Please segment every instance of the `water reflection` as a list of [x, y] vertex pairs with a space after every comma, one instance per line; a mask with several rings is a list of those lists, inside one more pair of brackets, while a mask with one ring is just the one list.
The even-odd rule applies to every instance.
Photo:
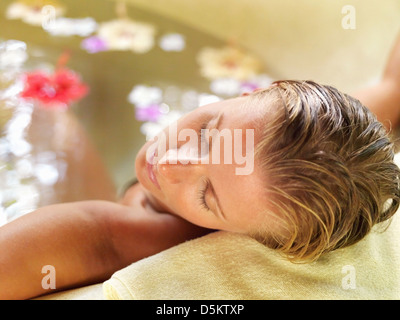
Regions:
[[[2, 30], [2, 35], [7, 39], [19, 38], [27, 42], [0, 42], [0, 135], [1, 223], [16, 217], [20, 205], [25, 207], [20, 212], [25, 212], [37, 206], [58, 202], [97, 199], [108, 200], [114, 189], [110, 186], [113, 182], [119, 190], [134, 176], [134, 159], [145, 139], [149, 139], [166, 126], [197, 107], [239, 94], [245, 90], [252, 90], [260, 84], [258, 64], [250, 56], [220, 40], [187, 26], [119, 2], [104, 1], [100, 6], [98, 0], [86, 0], [83, 7], [72, 0], [62, 1], [68, 9], [65, 16], [62, 8], [55, 12], [54, 23], [43, 24], [44, 13], [39, 19], [38, 12], [29, 7], [13, 6], [14, 0], [0, 2], [0, 8], [7, 14], [0, 19], [7, 27]], [[72, 110], [74, 118], [64, 110], [44, 110], [35, 105], [16, 98], [23, 88], [24, 83], [20, 77], [22, 70], [38, 70], [49, 83], [47, 97], [52, 96], [53, 77], [47, 75], [54, 74], [55, 59], [68, 47], [73, 57], [69, 62], [69, 66], [83, 76], [90, 86], [90, 94], [79, 107]], [[96, 165], [89, 141], [85, 139], [83, 131], [87, 131], [106, 166]], [[81, 29], [85, 33], [69, 36], [69, 31], [76, 33]], [[111, 175], [113, 181], [107, 180], [106, 171]], [[80, 130], [77, 122], [81, 122], [85, 130]], [[107, 181], [100, 190], [101, 181]], [[23, 197], [31, 199], [24, 202]]]
[[0, 43], [0, 64], [1, 68], [0, 87], [0, 202], [0, 226], [20, 216], [37, 209], [43, 198], [47, 198], [53, 194], [52, 188], [46, 188], [54, 185], [61, 177], [59, 168], [65, 169], [65, 162], [59, 160], [54, 152], [47, 150], [37, 153], [28, 136], [28, 130], [31, 124], [34, 104], [18, 98], [24, 87], [22, 77], [23, 64], [27, 59], [27, 47], [24, 42], [11, 40]]

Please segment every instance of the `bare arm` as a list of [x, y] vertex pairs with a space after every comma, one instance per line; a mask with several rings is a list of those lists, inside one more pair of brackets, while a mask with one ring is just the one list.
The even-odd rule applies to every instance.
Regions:
[[44, 276], [41, 272], [44, 265], [50, 265], [54, 267], [56, 272], [56, 288], [61, 289], [80, 284], [89, 283], [99, 280], [111, 272], [116, 262], [111, 259], [114, 254], [110, 245], [106, 239], [107, 235], [101, 221], [102, 211], [95, 212], [96, 207], [105, 211], [107, 206], [101, 206], [100, 202], [92, 203], [77, 203], [54, 205], [41, 208], [34, 212], [26, 215], [0, 228], [0, 245], [2, 249], [0, 255], [0, 299], [22, 299], [34, 297], [49, 292], [42, 287], [41, 281]]
[[[204, 234], [209, 232], [172, 215], [154, 213], [142, 207], [134, 208], [106, 201], [86, 201], [48, 206], [26, 215], [0, 228], [0, 299], [26, 299], [68, 288], [101, 282], [107, 279], [116, 271], [136, 261], [159, 252], [184, 241]], [[56, 287], [54, 291], [42, 287], [43, 274], [42, 269], [46, 264], [54, 267], [56, 275]]]
[[374, 113], [377, 115], [378, 120], [384, 124], [388, 130], [396, 128], [400, 125], [400, 32], [390, 53], [381, 81], [377, 85], [358, 91], [352, 95], [359, 100]]

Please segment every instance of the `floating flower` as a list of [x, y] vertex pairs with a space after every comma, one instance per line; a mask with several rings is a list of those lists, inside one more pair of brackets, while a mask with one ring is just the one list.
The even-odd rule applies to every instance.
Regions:
[[[9, 106], [7, 105], [6, 101], [0, 99], [0, 133], [1, 133], [8, 122], [11, 118], [13, 114], [13, 109]], [[1, 155], [1, 151], [0, 153]]]
[[88, 17], [80, 19], [64, 18], [59, 18], [55, 19], [53, 23], [49, 24], [49, 26], [44, 29], [52, 35], [55, 36], [71, 36], [75, 35], [83, 37], [87, 37], [96, 31], [98, 26], [96, 22], [93, 18]]
[[28, 58], [26, 51], [27, 47], [25, 42], [14, 40], [7, 40], [9, 41], [0, 42], [0, 70], [4, 70], [8, 68], [15, 69], [19, 69], [24, 63]]
[[[31, 25], [42, 26], [44, 22], [54, 18], [62, 16], [65, 12], [65, 8], [60, 5], [57, 1], [51, 0], [20, 0], [10, 4], [7, 8], [6, 13], [6, 19], [21, 19], [22, 21]], [[51, 16], [49, 16], [42, 11], [42, 9], [47, 6], [50, 6], [46, 8], [51, 8]]]
[[210, 90], [214, 93], [218, 95], [229, 96], [234, 96], [239, 94], [241, 86], [241, 82], [235, 79], [231, 78], [221, 78], [213, 80], [210, 84]]
[[39, 180], [41, 184], [50, 186], [55, 184], [59, 179], [59, 172], [56, 166], [49, 164], [45, 163], [47, 164], [37, 164], [34, 168], [35, 175], [38, 180]]
[[202, 106], [217, 102], [221, 101], [223, 99], [218, 96], [206, 93], [200, 93], [198, 97], [198, 105], [199, 107]]
[[254, 91], [260, 87], [256, 84], [256, 83], [248, 81], [241, 83], [239, 90], [240, 90], [240, 93], [250, 93]]
[[6, 190], [2, 190], [3, 194], [5, 194], [5, 199], [3, 199], [3, 204], [4, 213], [6, 218], [6, 222], [9, 222], [23, 215], [33, 211], [38, 208], [39, 204], [40, 197], [39, 192], [39, 188], [34, 185], [24, 184], [19, 181], [15, 184], [11, 184]]
[[162, 114], [161, 108], [160, 105], [156, 104], [152, 104], [144, 107], [136, 107], [135, 110], [135, 116], [138, 121], [150, 121], [155, 122], [159, 119]]
[[160, 88], [156, 87], [151, 87], [143, 85], [136, 85], [129, 94], [128, 97], [128, 101], [133, 104], [140, 107], [141, 106], [147, 106], [153, 104], [157, 104], [161, 103], [162, 99], [162, 91]]
[[267, 75], [261, 74], [244, 81], [240, 81], [232, 78], [219, 78], [211, 81], [210, 86], [211, 91], [216, 94], [225, 96], [230, 97], [239, 95], [245, 93], [250, 93], [259, 88], [264, 88], [269, 87], [274, 80]]
[[248, 54], [234, 47], [229, 46], [217, 49], [208, 47], [202, 49], [198, 55], [197, 59], [201, 69], [200, 71], [203, 76], [211, 80], [222, 78], [231, 78], [239, 80], [245, 80], [255, 76], [258, 74], [261, 67], [260, 61]]
[[269, 76], [264, 74], [260, 74], [247, 80], [247, 81], [242, 82], [240, 88], [240, 93], [244, 93], [251, 92], [259, 88], [265, 88], [270, 86], [274, 80], [270, 77]]
[[172, 51], [179, 52], [185, 49], [185, 41], [184, 37], [180, 34], [176, 33], [170, 33], [172, 34], [167, 34], [160, 38], [159, 45], [164, 51]]
[[81, 44], [81, 47], [89, 53], [93, 54], [94, 53], [105, 51], [108, 49], [106, 42], [102, 39], [97, 36], [93, 36], [83, 40]]
[[154, 40], [155, 28], [151, 25], [137, 22], [126, 18], [127, 19], [118, 19], [103, 23], [99, 27], [97, 34], [107, 45], [109, 50], [130, 50], [137, 53], [145, 53], [152, 49], [154, 45]]
[[184, 114], [178, 111], [174, 110], [160, 116], [157, 122], [146, 122], [142, 125], [140, 129], [142, 133], [146, 136], [146, 140], [150, 140], [154, 137], [165, 128], [170, 125], [177, 120]]
[[43, 72], [39, 71], [26, 74], [26, 85], [20, 97], [34, 99], [39, 101], [46, 107], [66, 108], [72, 103], [84, 97], [88, 93], [88, 88], [85, 84], [81, 82], [80, 77], [73, 71], [64, 68], [56, 71], [53, 75], [49, 75]]

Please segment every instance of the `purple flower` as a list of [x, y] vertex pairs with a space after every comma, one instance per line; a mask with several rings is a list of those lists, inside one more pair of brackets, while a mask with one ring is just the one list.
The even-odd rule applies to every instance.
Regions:
[[161, 114], [160, 105], [156, 104], [153, 104], [141, 107], [136, 107], [135, 110], [135, 116], [138, 121], [149, 121], [156, 122], [159, 118]]
[[103, 51], [105, 51], [108, 49], [105, 41], [99, 37], [95, 36], [93, 36], [88, 38], [87, 38], [82, 41], [81, 46], [84, 49], [89, 53], [95, 53]]
[[256, 83], [248, 81], [247, 82], [243, 82], [241, 85], [241, 92], [244, 93], [251, 92], [259, 88], [259, 87]]

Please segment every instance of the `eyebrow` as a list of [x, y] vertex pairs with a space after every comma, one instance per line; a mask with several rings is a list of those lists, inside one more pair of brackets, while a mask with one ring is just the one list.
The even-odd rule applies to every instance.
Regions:
[[[216, 193], [212, 183], [210, 179], [209, 182], [209, 187], [213, 195], [216, 200], [217, 206], [222, 218], [226, 220], [226, 216], [223, 211], [217, 193]], [[213, 129], [217, 129], [219, 132], [219, 127], [223, 119], [224, 115], [221, 111], [217, 117], [212, 119], [209, 123], [215, 119], [216, 119], [216, 123]], [[210, 151], [212, 147], [212, 144], [210, 144]]]
[[[210, 131], [215, 129], [219, 131], [219, 127], [224, 117], [224, 115], [223, 113], [219, 113], [215, 118], [215, 116], [205, 122], [203, 126], [204, 126], [205, 130], [206, 130]], [[208, 129], [209, 123], [216, 121], [215, 125], [210, 129], [209, 127]], [[209, 144], [209, 155], [211, 152], [212, 148], [212, 144], [213, 143]]]
[[221, 112], [216, 118], [213, 119], [216, 119], [216, 123], [214, 128], [218, 130], [219, 130], [219, 127], [224, 117], [224, 113]]

